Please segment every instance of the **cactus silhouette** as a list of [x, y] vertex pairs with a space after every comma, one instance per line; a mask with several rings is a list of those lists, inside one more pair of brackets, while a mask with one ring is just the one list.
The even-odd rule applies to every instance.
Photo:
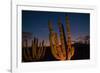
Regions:
[[25, 44], [26, 43], [24, 48], [26, 49], [23, 51], [25, 60], [28, 61], [35, 61], [39, 60], [43, 58], [45, 54], [46, 46], [44, 44], [44, 39], [43, 41], [39, 43], [38, 40], [38, 38], [34, 38], [32, 41], [32, 47], [31, 45], [32, 48], [32, 52], [29, 47], [28, 49], [28, 40], [25, 40]]
[[32, 59], [29, 48], [28, 47], [28, 40], [23, 41], [25, 42], [25, 45], [23, 53], [24, 53], [24, 58], [27, 60], [32, 60]]
[[42, 42], [38, 43], [38, 39], [36, 38], [35, 37], [33, 41], [32, 39], [32, 58], [35, 60], [39, 60], [43, 58], [45, 54], [46, 47], [44, 45], [44, 39]]

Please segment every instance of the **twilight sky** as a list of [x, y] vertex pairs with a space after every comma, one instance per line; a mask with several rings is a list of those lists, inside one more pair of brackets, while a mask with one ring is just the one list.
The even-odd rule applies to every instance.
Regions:
[[[49, 31], [48, 24], [48, 20], [51, 20], [52, 22], [53, 27], [54, 31], [58, 33], [58, 37], [59, 35], [59, 31], [57, 23], [58, 21], [58, 17], [62, 18], [61, 19], [61, 21], [64, 26], [65, 33], [66, 35], [66, 29], [65, 18], [66, 14], [69, 18], [70, 22], [70, 28], [73, 41], [74, 40], [80, 36], [82, 36], [89, 35], [90, 33], [90, 14], [86, 13], [75, 13], [65, 12], [67, 13], [63, 12], [49, 12], [39, 11], [35, 11], [23, 10], [22, 13], [22, 31], [25, 32], [30, 32], [32, 33], [34, 37], [38, 37], [39, 40], [42, 41], [40, 40], [45, 40], [48, 46], [49, 42]], [[66, 36], [67, 38], [67, 35]]]

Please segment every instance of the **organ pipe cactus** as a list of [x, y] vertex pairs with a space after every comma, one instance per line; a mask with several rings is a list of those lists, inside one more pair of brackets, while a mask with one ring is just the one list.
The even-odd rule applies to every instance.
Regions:
[[66, 53], [65, 48], [60, 47], [58, 40], [57, 33], [53, 31], [52, 24], [49, 20], [48, 24], [49, 26], [49, 30], [50, 32], [49, 37], [51, 49], [51, 51], [54, 57], [59, 60], [65, 60], [66, 58]]
[[71, 41], [72, 43], [71, 39], [70, 26], [69, 21], [67, 16], [66, 18], [66, 22], [67, 32], [68, 38], [67, 36], [67, 41], [66, 43], [66, 38], [64, 30], [64, 27], [62, 23], [61, 22], [60, 18], [58, 18], [58, 25], [60, 34], [60, 38], [61, 46], [59, 45], [58, 36], [57, 38], [57, 34], [58, 33], [54, 32], [52, 25], [52, 24], [49, 20], [48, 24], [49, 26], [49, 30], [50, 34], [49, 32], [49, 38], [51, 49], [51, 51], [54, 57], [59, 60], [66, 60], [64, 59], [70, 60], [74, 54], [74, 46], [73, 48]]
[[32, 60], [32, 58], [30, 54], [30, 51], [28, 47], [28, 40], [23, 41], [25, 42], [25, 46], [23, 50], [25, 51], [23, 51], [25, 60]]
[[28, 42], [29, 41], [25, 40], [25, 44], [26, 42], [25, 46], [26, 44], [24, 51], [23, 50], [25, 60], [28, 61], [34, 61], [39, 60], [43, 58], [45, 54], [46, 46], [44, 44], [44, 40], [41, 42], [39, 44], [38, 39], [39, 38], [34, 38], [32, 41], [32, 47], [31, 45], [32, 49], [32, 52], [29, 47], [28, 49]]
[[42, 42], [38, 43], [38, 39], [37, 38], [34, 38], [33, 42], [32, 40], [32, 56], [33, 60], [38, 60], [43, 58], [44, 57], [46, 48], [44, 44], [44, 39]]

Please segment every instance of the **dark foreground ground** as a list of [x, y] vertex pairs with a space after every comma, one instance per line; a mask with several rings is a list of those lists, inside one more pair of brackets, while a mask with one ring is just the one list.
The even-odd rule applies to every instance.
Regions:
[[[75, 53], [71, 60], [83, 60], [90, 59], [90, 45], [88, 44], [89, 45], [85, 44], [79, 44], [77, 43], [73, 45], [75, 49]], [[45, 55], [42, 59], [38, 60], [28, 60], [24, 58], [23, 51], [27, 51], [26, 50], [24, 47], [22, 50], [22, 62], [36, 62], [49, 61], [58, 61], [58, 60], [54, 58], [51, 52], [50, 47], [47, 47], [46, 50]], [[31, 48], [28, 48], [30, 52], [31, 52]], [[32, 55], [32, 54], [31, 53], [31, 55]]]

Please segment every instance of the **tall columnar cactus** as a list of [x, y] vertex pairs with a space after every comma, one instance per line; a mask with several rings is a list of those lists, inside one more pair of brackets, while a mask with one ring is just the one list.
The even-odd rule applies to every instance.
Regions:
[[[51, 51], [54, 57], [59, 60], [65, 60], [66, 59], [66, 51], [65, 51], [65, 48], [62, 48], [64, 46], [60, 47], [58, 40], [57, 33], [53, 31], [52, 23], [49, 20], [48, 25], [49, 25], [49, 31], [50, 31], [50, 34], [49, 34], [50, 46], [51, 46]], [[62, 40], [62, 37], [61, 37]], [[63, 40], [62, 43], [63, 43]], [[61, 32], [62, 32], [62, 31]], [[62, 34], [62, 33], [61, 33]]]
[[25, 40], [25, 44], [26, 42], [25, 47], [24, 49], [23, 47], [23, 54], [26, 62], [27, 61], [35, 61], [39, 60], [43, 58], [45, 54], [46, 46], [44, 44], [44, 39], [42, 42], [38, 43], [38, 38], [34, 38], [32, 41], [32, 52], [31, 50], [28, 46], [28, 40]]
[[68, 47], [67, 52], [68, 56], [67, 54], [67, 58], [69, 61], [74, 54], [74, 47], [72, 46], [71, 35], [70, 29], [70, 25], [69, 20], [67, 15], [66, 18], [66, 22], [67, 34], [68, 35], [67, 40], [67, 45]]
[[58, 24], [60, 35], [61, 48], [62, 49], [63, 55], [65, 58], [66, 60], [66, 50], [67, 48], [66, 43], [66, 39], [64, 29], [63, 24], [61, 22], [60, 16], [58, 19]]
[[32, 60], [32, 58], [30, 54], [30, 51], [28, 47], [28, 40], [23, 41], [25, 42], [25, 47], [23, 49], [23, 53], [25, 60]]
[[[60, 34], [60, 38], [61, 46], [59, 44], [58, 40], [57, 33], [53, 31], [52, 23], [50, 21], [48, 22], [50, 34], [49, 35], [50, 44], [52, 53], [55, 58], [61, 60], [66, 60], [64, 59], [70, 60], [74, 54], [74, 46], [73, 48], [71, 41], [72, 43], [71, 39], [70, 26], [68, 18], [68, 17], [67, 15], [66, 20], [67, 34], [68, 35], [67, 40], [67, 44], [66, 42], [66, 38], [63, 25], [61, 22], [60, 17], [58, 20], [58, 25]], [[67, 51], [67, 52], [66, 53], [66, 51]]]
[[43, 58], [44, 57], [46, 48], [44, 44], [44, 39], [42, 42], [38, 43], [38, 39], [37, 38], [34, 38], [33, 42], [32, 40], [32, 59], [35, 60], [39, 60]]

